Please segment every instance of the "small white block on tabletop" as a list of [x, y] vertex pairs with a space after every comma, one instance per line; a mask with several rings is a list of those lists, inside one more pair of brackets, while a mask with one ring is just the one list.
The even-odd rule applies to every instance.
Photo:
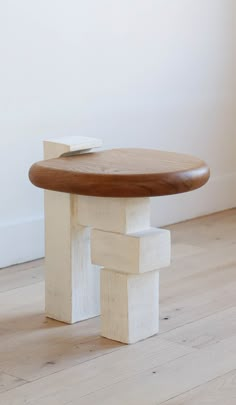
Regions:
[[134, 343], [158, 333], [159, 329], [159, 271], [154, 271], [146, 274], [138, 275], [131, 275], [123, 274], [106, 269], [102, 269], [101, 274], [101, 333], [103, 337], [129, 344]]
[[91, 233], [91, 248], [92, 262], [113, 270], [130, 274], [139, 274], [163, 268], [170, 265], [171, 254], [170, 231], [156, 228], [150, 228], [147, 230], [126, 235], [93, 229]]
[[78, 200], [77, 204], [78, 208], [78, 219], [81, 225], [88, 226], [98, 229], [120, 233], [130, 233], [146, 229], [150, 227], [150, 198], [108, 198], [100, 197], [78, 196]]
[[44, 158], [49, 159], [58, 157], [65, 153], [88, 150], [102, 146], [102, 140], [100, 139], [87, 137], [75, 136], [64, 136], [66, 137], [52, 138], [44, 141]]

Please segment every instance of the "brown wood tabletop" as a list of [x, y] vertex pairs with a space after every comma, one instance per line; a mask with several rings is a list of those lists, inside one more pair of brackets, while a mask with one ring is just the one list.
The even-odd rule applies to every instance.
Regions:
[[32, 183], [38, 187], [45, 189], [74, 194], [93, 196], [114, 197], [134, 197], [157, 196], [176, 194], [190, 191], [201, 187], [208, 181], [210, 174], [209, 168], [204, 161], [192, 156], [177, 153], [161, 151], [150, 149], [113, 149], [104, 151], [81, 154], [42, 161], [34, 164], [30, 169], [29, 176]]

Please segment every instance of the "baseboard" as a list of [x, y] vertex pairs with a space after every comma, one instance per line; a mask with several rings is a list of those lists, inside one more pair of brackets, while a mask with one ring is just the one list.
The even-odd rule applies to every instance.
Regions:
[[40, 258], [44, 256], [44, 221], [42, 216], [37, 218], [28, 218], [17, 222], [0, 225], [0, 268], [6, 267], [11, 265], [25, 262]]
[[232, 208], [236, 207], [236, 172], [217, 177], [212, 177], [208, 183], [202, 188], [192, 192], [172, 196], [152, 198], [152, 222], [153, 226], [163, 226], [210, 214]]
[[[189, 219], [236, 207], [236, 173], [232, 173], [224, 176], [212, 178], [206, 186], [193, 192], [179, 195], [152, 199], [152, 222], [153, 226], [163, 226], [183, 221]], [[40, 258], [44, 256], [44, 221], [42, 216], [37, 218], [30, 218], [17, 222], [8, 224], [0, 225], [0, 268]]]

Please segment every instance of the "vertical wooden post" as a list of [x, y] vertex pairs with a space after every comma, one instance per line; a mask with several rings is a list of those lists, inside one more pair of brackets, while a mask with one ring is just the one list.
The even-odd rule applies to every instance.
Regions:
[[91, 232], [91, 248], [92, 262], [105, 267], [101, 271], [101, 332], [102, 336], [125, 343], [134, 343], [158, 333], [159, 329], [159, 269], [168, 266], [170, 262], [170, 232], [166, 230], [153, 228], [150, 227], [150, 198], [104, 198], [86, 197], [80, 196], [79, 201], [79, 210], [83, 224], [88, 224], [93, 228]]
[[[45, 191], [45, 239], [46, 253], [45, 296], [46, 316], [69, 324], [100, 315], [100, 267], [91, 264], [90, 253], [90, 228], [80, 224], [79, 217], [78, 202], [79, 196], [51, 191]], [[45, 159], [55, 158], [66, 153], [82, 151], [81, 153], [88, 152], [92, 148], [101, 146], [101, 140], [92, 138], [85, 138], [76, 136], [48, 140], [44, 142], [44, 155]]]

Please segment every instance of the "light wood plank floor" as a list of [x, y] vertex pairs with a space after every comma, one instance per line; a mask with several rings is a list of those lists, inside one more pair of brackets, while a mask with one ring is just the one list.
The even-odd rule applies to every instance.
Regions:
[[173, 247], [173, 262], [171, 267], [161, 272], [161, 331], [159, 335], [132, 346], [127, 346], [99, 337], [99, 318], [94, 319], [70, 326], [45, 318], [44, 307], [43, 260], [0, 270], [0, 405], [155, 405], [159, 404], [174, 405], [236, 405], [236, 209], [171, 226]]

